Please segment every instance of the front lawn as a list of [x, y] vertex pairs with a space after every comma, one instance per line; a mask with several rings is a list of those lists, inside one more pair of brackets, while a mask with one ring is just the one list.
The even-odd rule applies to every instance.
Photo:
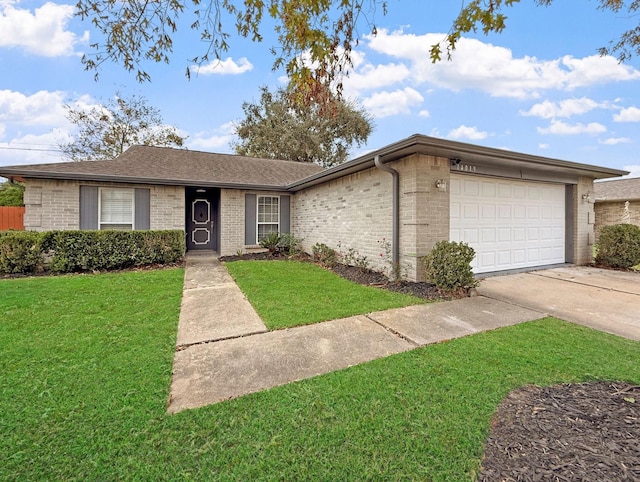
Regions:
[[356, 284], [346, 280], [332, 272], [321, 268], [315, 264], [292, 261], [237, 261], [224, 263], [230, 273], [269, 329], [280, 329], [406, 306], [425, 303], [423, 299], [378, 288]]
[[543, 385], [561, 382], [614, 379], [640, 384], [640, 344], [550, 318], [437, 344], [215, 405], [168, 416], [166, 411], [182, 285], [182, 269], [132, 273], [7, 280], [0, 280], [0, 480], [418, 480], [451, 481], [474, 480], [494, 410], [508, 391], [528, 383]]

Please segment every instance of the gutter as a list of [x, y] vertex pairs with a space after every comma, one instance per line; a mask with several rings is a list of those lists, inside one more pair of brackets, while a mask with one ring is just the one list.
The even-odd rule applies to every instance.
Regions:
[[378, 168], [392, 175], [393, 180], [392, 189], [392, 262], [394, 267], [398, 267], [400, 262], [399, 241], [399, 175], [398, 171], [383, 163], [380, 155], [375, 155], [374, 160], [374, 165]]

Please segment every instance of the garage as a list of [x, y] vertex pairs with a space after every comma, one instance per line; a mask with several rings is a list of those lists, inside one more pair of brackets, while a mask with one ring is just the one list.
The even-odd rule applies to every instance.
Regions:
[[473, 265], [474, 273], [480, 273], [541, 266], [565, 262], [565, 184], [559, 184], [485, 177], [476, 175], [452, 173], [450, 181], [450, 240], [468, 243], [477, 252]]

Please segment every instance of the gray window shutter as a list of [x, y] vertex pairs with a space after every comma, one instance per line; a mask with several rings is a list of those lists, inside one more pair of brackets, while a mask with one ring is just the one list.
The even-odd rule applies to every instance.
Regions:
[[290, 233], [290, 196], [280, 196], [280, 233]]
[[135, 225], [134, 229], [139, 230], [150, 230], [150, 190], [146, 188], [137, 188], [135, 191]]
[[80, 217], [79, 228], [82, 230], [94, 230], [98, 229], [98, 186], [90, 186], [80, 185]]
[[255, 194], [245, 194], [245, 245], [255, 245], [257, 241], [257, 202]]

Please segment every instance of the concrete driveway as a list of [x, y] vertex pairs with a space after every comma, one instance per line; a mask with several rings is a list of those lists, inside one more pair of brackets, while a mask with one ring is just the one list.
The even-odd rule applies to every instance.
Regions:
[[640, 273], [630, 273], [586, 267], [562, 267], [552, 269], [491, 277], [482, 280], [478, 291], [481, 295], [550, 314], [555, 317], [628, 338], [640, 341]]

